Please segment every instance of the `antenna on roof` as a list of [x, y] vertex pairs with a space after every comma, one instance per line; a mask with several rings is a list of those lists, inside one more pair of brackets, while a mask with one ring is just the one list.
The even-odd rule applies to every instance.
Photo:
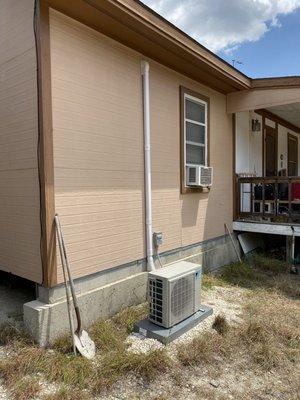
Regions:
[[232, 65], [235, 69], [235, 64], [244, 65], [244, 63], [239, 60], [235, 59], [232, 60]]

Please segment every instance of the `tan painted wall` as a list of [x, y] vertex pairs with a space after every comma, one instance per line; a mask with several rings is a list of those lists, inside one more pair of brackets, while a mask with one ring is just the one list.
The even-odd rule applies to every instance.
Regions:
[[[141, 55], [94, 31], [54, 11], [51, 14], [51, 48], [54, 140], [55, 190], [56, 211], [60, 214], [71, 264], [76, 276], [84, 275], [145, 257], [144, 220], [143, 129], [142, 124], [142, 92], [140, 68]], [[226, 113], [226, 97], [194, 82], [156, 63], [151, 61], [151, 101], [153, 196], [153, 216], [154, 230], [164, 232], [164, 244], [161, 251], [169, 250], [225, 234], [223, 222], [232, 223], [232, 129], [231, 118]], [[183, 85], [210, 97], [211, 111], [211, 164], [214, 168], [214, 184], [210, 194], [180, 194], [179, 129], [179, 85]], [[61, 274], [59, 267], [59, 281]]]
[[0, 4], [1, 8], [0, 17], [0, 227], [0, 269], [10, 272], [37, 282], [41, 282], [42, 274], [40, 252], [39, 192], [37, 164], [37, 123], [36, 57], [33, 24], [34, 0], [2, 0]]

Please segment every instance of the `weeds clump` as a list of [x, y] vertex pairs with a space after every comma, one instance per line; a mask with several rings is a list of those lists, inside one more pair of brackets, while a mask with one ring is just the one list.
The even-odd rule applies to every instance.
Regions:
[[228, 356], [230, 351], [230, 347], [228, 341], [218, 334], [213, 332], [208, 331], [200, 334], [196, 337], [190, 342], [181, 345], [178, 351], [177, 355], [178, 359], [182, 365], [186, 366], [190, 366], [203, 364], [214, 363], [216, 356]]
[[23, 377], [13, 383], [9, 388], [11, 395], [12, 398], [16, 400], [26, 400], [35, 399], [40, 392], [41, 390], [41, 385], [38, 379], [34, 377]]
[[222, 335], [226, 334], [227, 333], [229, 329], [229, 325], [224, 315], [217, 315], [212, 325], [212, 328], [217, 332]]
[[124, 349], [125, 346], [124, 341], [126, 337], [125, 328], [123, 331], [117, 328], [112, 321], [100, 321], [95, 323], [92, 327], [90, 331], [92, 337], [95, 342], [97, 349], [102, 352], [106, 352], [113, 351], [117, 349]]
[[264, 281], [265, 277], [264, 274], [254, 270], [247, 261], [242, 261], [244, 262], [231, 264], [222, 268], [220, 274], [220, 278], [228, 284], [241, 286], [249, 288], [255, 287], [255, 285], [260, 284]]
[[68, 332], [68, 334], [65, 334], [61, 335], [53, 341], [51, 348], [52, 346], [52, 348], [60, 353], [65, 354], [69, 354], [73, 352], [73, 341], [71, 336]]
[[149, 312], [148, 305], [149, 304], [145, 303], [141, 305], [136, 307], [127, 308], [123, 310], [117, 314], [112, 318], [112, 321], [118, 329], [122, 330], [125, 333], [131, 333], [136, 322], [147, 317]]
[[286, 261], [279, 260], [261, 255], [254, 254], [248, 259], [240, 263], [231, 264], [222, 268], [219, 275], [219, 279], [223, 280], [226, 284], [243, 287], [251, 290], [262, 289], [266, 289], [272, 291], [277, 291], [286, 296], [300, 299], [300, 289], [299, 280], [295, 279], [287, 273], [288, 267]]
[[39, 371], [39, 367], [43, 360], [44, 353], [43, 350], [33, 346], [28, 346], [18, 349], [16, 353], [13, 356], [6, 359], [0, 359], [0, 376], [8, 386], [12, 386], [15, 382], [21, 379], [22, 377], [27, 376], [34, 374]]
[[249, 263], [255, 268], [262, 271], [263, 272], [269, 274], [276, 275], [288, 272], [289, 268], [289, 266], [287, 262], [286, 261], [270, 257], [267, 257], [261, 254], [254, 254], [249, 258]]
[[32, 341], [29, 337], [27, 333], [21, 328], [16, 326], [16, 325], [9, 323], [5, 323], [0, 326], [0, 345], [12, 345], [10, 344], [19, 345], [27, 345], [31, 343], [32, 343]]
[[296, 363], [300, 358], [300, 320], [299, 305], [275, 292], [271, 293], [269, 291], [261, 290], [253, 293], [245, 307], [245, 322], [241, 329], [240, 336], [243, 343], [248, 349], [250, 355], [255, 362], [266, 369], [281, 367]]
[[139, 376], [149, 382], [159, 375], [167, 372], [172, 364], [165, 350], [155, 350], [147, 353], [136, 354], [124, 351], [118, 351], [112, 354], [107, 354], [103, 357], [91, 382], [92, 390], [94, 394], [99, 394], [104, 388], [105, 390], [127, 373], [132, 373]]
[[66, 387], [62, 387], [56, 392], [55, 393], [46, 395], [42, 397], [42, 400], [91, 400], [91, 398], [87, 392], [80, 390]]
[[201, 286], [202, 290], [208, 290], [212, 289], [216, 286], [226, 286], [226, 282], [216, 275], [217, 274], [206, 273], [202, 275], [202, 282]]

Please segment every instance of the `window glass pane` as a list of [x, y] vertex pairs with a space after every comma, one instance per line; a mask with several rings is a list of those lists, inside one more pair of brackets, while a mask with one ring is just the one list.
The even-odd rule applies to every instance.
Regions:
[[186, 140], [198, 143], [205, 144], [205, 127], [201, 125], [197, 125], [193, 123], [189, 122], [186, 122]]
[[205, 123], [205, 106], [203, 105], [190, 100], [186, 99], [186, 118], [195, 121], [203, 123]]
[[205, 147], [187, 144], [186, 147], [186, 163], [188, 164], [205, 165]]

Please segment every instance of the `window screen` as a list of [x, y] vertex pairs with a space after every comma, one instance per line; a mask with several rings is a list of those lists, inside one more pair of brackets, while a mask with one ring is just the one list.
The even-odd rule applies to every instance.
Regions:
[[201, 100], [185, 94], [184, 102], [185, 100], [185, 116], [184, 120], [185, 138], [185, 166], [201, 165], [207, 165], [207, 103]]

